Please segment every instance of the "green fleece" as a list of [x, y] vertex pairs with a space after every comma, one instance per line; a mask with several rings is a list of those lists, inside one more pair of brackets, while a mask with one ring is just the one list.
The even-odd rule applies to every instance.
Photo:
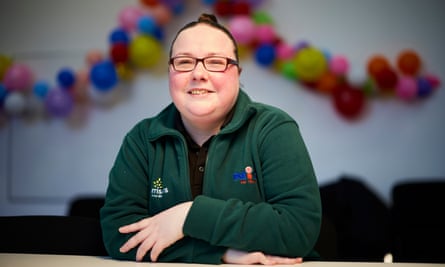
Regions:
[[[203, 184], [203, 194], [195, 198], [183, 228], [185, 237], [166, 249], [157, 260], [164, 262], [206, 263], [215, 264], [221, 263], [221, 257], [228, 248], [246, 251], [261, 251], [267, 254], [295, 257], [313, 256], [313, 247], [318, 237], [321, 220], [321, 204], [318, 186], [310, 158], [295, 121], [284, 112], [276, 108], [254, 102], [241, 90], [238, 97], [233, 118], [212, 140], [209, 148]], [[105, 204], [101, 211], [101, 221], [105, 247], [112, 258], [135, 260], [136, 248], [125, 254], [119, 252], [120, 247], [132, 234], [120, 234], [117, 228], [156, 214], [179, 203], [192, 200], [189, 175], [186, 140], [173, 126], [178, 110], [171, 104], [155, 117], [143, 120], [136, 125], [125, 137], [114, 164], [110, 172]], [[149, 261], [149, 254], [143, 259]]]

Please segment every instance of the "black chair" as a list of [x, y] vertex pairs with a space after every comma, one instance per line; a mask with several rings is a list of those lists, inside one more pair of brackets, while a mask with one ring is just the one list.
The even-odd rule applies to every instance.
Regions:
[[[318, 246], [322, 247], [320, 253], [323, 260], [336, 261], [362, 261], [379, 262], [383, 261], [384, 256], [389, 250], [389, 209], [385, 203], [364, 183], [359, 178], [346, 176], [342, 176], [336, 181], [320, 186], [320, 190], [323, 212], [323, 221], [327, 224], [332, 224], [331, 226], [325, 225], [325, 229], [326, 233], [323, 233], [323, 223], [320, 238], [329, 239], [329, 236], [336, 239], [329, 244], [324, 240], [324, 245], [319, 238]], [[322, 236], [327, 234], [327, 238]]]
[[106, 256], [107, 254], [103, 244], [101, 228], [99, 220], [91, 218], [64, 216], [4, 216], [0, 218], [0, 230], [1, 234], [0, 249], [0, 253], [26, 253], [49, 254], [81, 255]]
[[81, 196], [75, 198], [69, 203], [69, 207], [67, 215], [70, 216], [76, 216], [93, 218], [100, 219], [100, 210], [103, 206], [105, 201], [105, 196]]
[[445, 211], [444, 207], [445, 203], [445, 179], [438, 181], [420, 181], [402, 182], [398, 183], [393, 187], [392, 194], [392, 200], [393, 204], [391, 208], [392, 248], [393, 260], [396, 262], [415, 262], [438, 263], [445, 263]]

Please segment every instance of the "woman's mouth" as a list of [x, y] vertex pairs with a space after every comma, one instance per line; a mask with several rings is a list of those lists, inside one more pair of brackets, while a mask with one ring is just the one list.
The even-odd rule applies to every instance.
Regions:
[[188, 92], [188, 93], [192, 95], [201, 95], [206, 94], [211, 92], [205, 89], [193, 89]]

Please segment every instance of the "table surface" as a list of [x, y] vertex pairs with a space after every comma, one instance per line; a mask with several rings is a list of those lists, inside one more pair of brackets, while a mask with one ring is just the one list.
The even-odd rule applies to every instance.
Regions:
[[[216, 265], [173, 263], [140, 263], [129, 261], [120, 261], [111, 259], [106, 257], [84, 256], [60, 255], [27, 254], [0, 253], [0, 267], [72, 267], [76, 266], [85, 267], [91, 266], [98, 267], [127, 267], [149, 265], [152, 267], [190, 267], [194, 266], [198, 267], [212, 267]], [[445, 266], [445, 264], [404, 263], [352, 262], [304, 262], [302, 266], [323, 267], [380, 267], [391, 265], [396, 265], [393, 267], [432, 267]], [[244, 265], [236, 265], [224, 264], [224, 267], [239, 267]]]

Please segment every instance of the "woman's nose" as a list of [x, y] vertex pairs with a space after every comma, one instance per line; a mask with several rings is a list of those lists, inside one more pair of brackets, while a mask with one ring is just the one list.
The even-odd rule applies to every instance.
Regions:
[[207, 71], [204, 66], [203, 62], [201, 61], [202, 62], [198, 62], [195, 68], [192, 72], [194, 79], [206, 79], [208, 74]]

